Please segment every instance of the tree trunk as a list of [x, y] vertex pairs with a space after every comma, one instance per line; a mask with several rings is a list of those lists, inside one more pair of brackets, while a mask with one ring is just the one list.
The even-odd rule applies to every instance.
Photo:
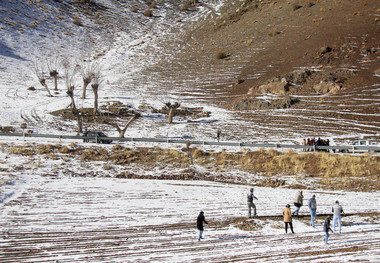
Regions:
[[116, 128], [119, 133], [119, 137], [124, 139], [125, 133], [127, 129], [133, 121], [134, 121], [140, 117], [140, 115], [139, 113], [135, 113], [133, 117], [129, 120], [123, 129], [121, 129], [119, 125], [116, 123], [111, 123], [106, 121], [105, 123], [110, 125]]
[[174, 113], [175, 113], [175, 109], [174, 107], [170, 107], [168, 117], [168, 122], [170, 125], [173, 121]]
[[74, 87], [72, 86], [67, 90], [67, 94], [71, 99], [71, 106], [73, 115], [75, 116], [77, 121], [78, 133], [82, 133], [83, 131], [82, 123], [80, 115], [75, 103], [74, 96]]
[[45, 88], [47, 91], [49, 95], [49, 97], [52, 97], [51, 93], [45, 81], [45, 79], [40, 79], [40, 82], [43, 87], [45, 87]]
[[54, 90], [58, 90], [58, 82], [57, 81], [58, 77], [56, 74], [54, 77]]
[[98, 114], [98, 89], [99, 85], [97, 84], [93, 84], [92, 87], [94, 95], [94, 105], [93, 114], [96, 115]]
[[71, 106], [73, 113], [76, 112], [77, 112], [77, 110], [75, 102], [73, 95], [69, 95], [71, 99]]
[[92, 80], [87, 79], [89, 78], [84, 78], [83, 81], [83, 86], [82, 95], [82, 99], [86, 99], [86, 91], [87, 87], [91, 81]]
[[120, 138], [124, 138], [125, 134], [125, 133], [127, 129], [132, 123], [134, 121], [140, 117], [140, 114], [139, 113], [135, 113], [133, 117], [129, 120], [123, 129], [124, 130], [119, 131], [119, 136]]
[[176, 110], [176, 109], [180, 107], [180, 103], [177, 102], [173, 103], [168, 102], [166, 103], [165, 104], [168, 109], [169, 109], [168, 118], [168, 122], [170, 125], [173, 121], [173, 118], [175, 114]]
[[54, 82], [54, 90], [58, 90], [58, 81], [57, 83], [58, 75], [59, 74], [58, 71], [54, 70], [51, 70], [53, 71], [49, 71], [51, 72], [49, 73], [52, 78], [53, 76]]
[[78, 112], [76, 117], [77, 117], [78, 132], [79, 133], [83, 133], [83, 131], [82, 122], [79, 114]]

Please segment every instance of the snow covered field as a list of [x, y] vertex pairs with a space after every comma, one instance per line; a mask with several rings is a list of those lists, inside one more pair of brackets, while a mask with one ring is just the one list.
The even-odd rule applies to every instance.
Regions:
[[[47, 177], [28, 175], [19, 180], [25, 180], [21, 188], [1, 209], [1, 217], [0, 262], [7, 262], [200, 262], [327, 262], [368, 261], [375, 262], [380, 260], [380, 226], [379, 217], [373, 221], [371, 212], [377, 212], [380, 197], [380, 193], [359, 193], [319, 191], [315, 192], [304, 191], [305, 198], [309, 198], [312, 194], [317, 194], [318, 213], [329, 213], [332, 205], [336, 199], [340, 200], [346, 213], [359, 215], [343, 217], [343, 228], [341, 234], [331, 234], [329, 246], [324, 245], [322, 227], [324, 217], [318, 217], [315, 229], [309, 226], [309, 218], [293, 219], [295, 234], [285, 234], [281, 218], [260, 218], [261, 216], [280, 215], [286, 203], [291, 203], [297, 190], [287, 189], [255, 188], [255, 194], [259, 198], [256, 202], [259, 218], [250, 220], [257, 224], [257, 231], [242, 231], [233, 224], [234, 219], [246, 216], [246, 194], [250, 187], [200, 181], [164, 181], [103, 178]], [[202, 209], [205, 213], [206, 219], [210, 225], [205, 227], [204, 240], [197, 242], [196, 217]], [[305, 205], [301, 210], [301, 215], [309, 215]]]

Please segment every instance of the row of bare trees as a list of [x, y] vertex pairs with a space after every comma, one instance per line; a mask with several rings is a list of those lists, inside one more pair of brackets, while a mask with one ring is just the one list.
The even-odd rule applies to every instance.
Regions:
[[[64, 81], [66, 92], [71, 101], [70, 105], [71, 111], [77, 122], [77, 133], [83, 133], [82, 116], [83, 112], [78, 109], [75, 99], [75, 92], [78, 80], [81, 79], [82, 83], [81, 99], [87, 99], [87, 89], [90, 84], [94, 95], [93, 115], [100, 115], [99, 108], [99, 96], [98, 94], [99, 88], [102, 82], [102, 70], [99, 63], [83, 61], [79, 63], [71, 63], [67, 60], [63, 59], [59, 59], [59, 57], [50, 57], [46, 63], [47, 73], [45, 73], [43, 68], [38, 63], [34, 63], [34, 72], [38, 79], [40, 84], [45, 88], [48, 93], [48, 96], [52, 97], [53, 96], [47, 84], [47, 76], [50, 76], [53, 80], [54, 90], [58, 92], [58, 81], [61, 71], [63, 71], [62, 77]], [[119, 137], [123, 138], [128, 127], [142, 115], [136, 111], [131, 118], [123, 125], [118, 124], [115, 119], [107, 119], [102, 122], [115, 127], [119, 134]], [[168, 124], [172, 123], [176, 110], [180, 107], [180, 103], [163, 102], [168, 110]]]
[[102, 77], [101, 72], [101, 68], [98, 63], [92, 62], [87, 62], [84, 60], [80, 63], [71, 63], [65, 59], [61, 59], [57, 56], [53, 56], [48, 58], [46, 63], [47, 73], [39, 63], [34, 62], [33, 68], [34, 72], [38, 79], [40, 84], [46, 89], [48, 96], [52, 97], [53, 96], [47, 84], [47, 77], [50, 76], [53, 80], [54, 86], [54, 90], [58, 92], [58, 80], [62, 69], [63, 73], [62, 78], [63, 78], [66, 90], [66, 94], [70, 97], [71, 101], [70, 105], [72, 113], [76, 117], [78, 128], [78, 133], [82, 133], [83, 129], [81, 117], [81, 113], [75, 102], [75, 96], [76, 82], [80, 77], [83, 83], [82, 90], [82, 99], [86, 99], [86, 93], [89, 83], [94, 94], [94, 99], [93, 114], [95, 115], [99, 114], [99, 97], [98, 92], [101, 82]]

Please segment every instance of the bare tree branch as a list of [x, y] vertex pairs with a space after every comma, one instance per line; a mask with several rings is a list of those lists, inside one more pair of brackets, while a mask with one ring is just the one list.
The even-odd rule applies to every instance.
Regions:
[[45, 75], [42, 68], [38, 66], [36, 62], [34, 62], [33, 65], [34, 72], [38, 79], [40, 83], [47, 91], [49, 96], [52, 97], [52, 95], [46, 83], [46, 80]]
[[58, 90], [58, 80], [59, 70], [61, 66], [61, 62], [58, 56], [54, 55], [53, 56], [48, 58], [47, 63], [49, 74], [54, 80], [54, 90]]
[[99, 64], [94, 62], [83, 62], [81, 65], [81, 74], [83, 82], [82, 93], [82, 99], [86, 99], [86, 93], [87, 87], [91, 82], [99, 70]]
[[141, 116], [141, 114], [136, 112], [128, 121], [125, 125], [124, 128], [122, 128], [115, 122], [111, 122], [107, 120], [103, 122], [107, 124], [108, 124], [116, 128], [119, 133], [119, 136], [120, 138], [124, 138], [125, 134], [126, 131], [131, 124]]

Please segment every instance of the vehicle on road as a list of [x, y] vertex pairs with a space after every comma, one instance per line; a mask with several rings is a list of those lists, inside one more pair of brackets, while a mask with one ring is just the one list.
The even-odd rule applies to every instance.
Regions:
[[102, 132], [100, 131], [89, 131], [83, 133], [83, 137], [89, 137], [83, 139], [83, 142], [91, 142], [103, 144], [108, 144], [112, 143], [112, 141], [111, 139], [107, 139], [108, 136]]
[[[379, 147], [380, 145], [368, 140], [356, 140], [358, 141], [354, 141], [348, 146], [352, 146], [352, 149], [342, 150], [339, 152], [357, 153], [374, 152], [379, 152], [379, 150], [373, 149], [371, 149], [371, 145], [373, 147]], [[362, 148], [357, 148], [355, 147], [360, 147]]]

